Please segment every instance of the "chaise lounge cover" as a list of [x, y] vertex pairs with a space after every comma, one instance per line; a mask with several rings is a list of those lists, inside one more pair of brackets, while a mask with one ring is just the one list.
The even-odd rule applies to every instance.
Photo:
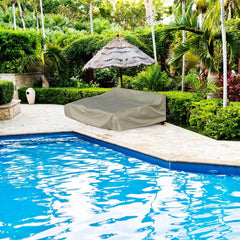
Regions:
[[160, 123], [166, 120], [166, 96], [163, 94], [144, 92], [120, 88], [114, 88], [109, 91], [100, 95], [79, 100], [66, 104], [64, 108], [65, 114], [68, 117], [87, 124], [101, 128], [116, 130], [123, 130]]

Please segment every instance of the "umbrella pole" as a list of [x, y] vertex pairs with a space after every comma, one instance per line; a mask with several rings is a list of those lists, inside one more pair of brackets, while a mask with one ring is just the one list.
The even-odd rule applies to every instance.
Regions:
[[120, 76], [120, 80], [121, 88], [123, 88], [123, 84], [122, 75], [122, 68], [119, 69]]

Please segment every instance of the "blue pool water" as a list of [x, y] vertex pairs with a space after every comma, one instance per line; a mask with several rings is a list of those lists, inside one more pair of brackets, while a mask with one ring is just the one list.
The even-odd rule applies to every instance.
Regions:
[[227, 239], [232, 240], [240, 238], [240, 176], [235, 176], [180, 172], [166, 169], [137, 159], [134, 154], [128, 156], [90, 141], [85, 141], [83, 137], [73, 133], [0, 138], [0, 239], [60, 239], [93, 240], [98, 239], [137, 240], [192, 239]]

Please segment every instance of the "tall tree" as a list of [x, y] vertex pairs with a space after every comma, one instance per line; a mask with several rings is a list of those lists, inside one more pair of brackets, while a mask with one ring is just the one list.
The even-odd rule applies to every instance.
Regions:
[[226, 0], [225, 3], [225, 7], [228, 18], [227, 16], [228, 21], [229, 20], [232, 18], [235, 18], [240, 16], [240, 1], [238, 0]]
[[[184, 53], [182, 61], [183, 62], [182, 65], [182, 80], [181, 91], [184, 92], [185, 88], [185, 79], [184, 81], [185, 73], [185, 68], [186, 56]], [[185, 6], [186, 0], [180, 0], [182, 7], [182, 18], [186, 17], [185, 16]], [[183, 44], [185, 44], [186, 38], [186, 34], [185, 30], [183, 30], [182, 35], [182, 40]]]
[[223, 107], [224, 109], [227, 105], [227, 50], [226, 37], [225, 20], [224, 2], [224, 0], [220, 0], [221, 6], [221, 17], [222, 33], [222, 37], [223, 55]]
[[[44, 42], [44, 50], [46, 50], [46, 45], [45, 41], [46, 37], [45, 30], [44, 18], [43, 11], [42, 0], [40, 0], [40, 9], [41, 17], [42, 27], [42, 31]], [[43, 61], [44, 63], [44, 60]]]
[[20, 0], [17, 0], [18, 7], [19, 11], [19, 16], [22, 22], [22, 25], [25, 32], [26, 29], [24, 19], [24, 13], [21, 5]]
[[144, 2], [146, 10], [146, 22], [147, 26], [150, 26], [151, 24], [151, 15], [152, 13], [150, 11], [150, 0], [144, 0]]
[[95, 34], [94, 33], [93, 26], [93, 0], [83, 0], [84, 3], [88, 4], [89, 8], [89, 13], [90, 25], [91, 35]]
[[13, 20], [14, 26], [14, 30], [16, 30], [16, 17], [15, 8], [16, 0], [10, 0], [12, 6]]

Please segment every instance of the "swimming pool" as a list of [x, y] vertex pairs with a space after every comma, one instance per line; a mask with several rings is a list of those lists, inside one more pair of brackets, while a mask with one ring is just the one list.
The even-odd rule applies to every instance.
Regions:
[[[0, 137], [0, 157], [0, 239], [79, 239], [83, 240], [106, 239], [140, 240], [155, 239], [239, 239], [240, 233], [240, 177], [236, 176], [181, 172], [167, 169], [141, 160], [147, 157], [133, 152], [109, 145], [74, 133], [4, 137]], [[161, 165], [168, 164], [162, 161]]]

